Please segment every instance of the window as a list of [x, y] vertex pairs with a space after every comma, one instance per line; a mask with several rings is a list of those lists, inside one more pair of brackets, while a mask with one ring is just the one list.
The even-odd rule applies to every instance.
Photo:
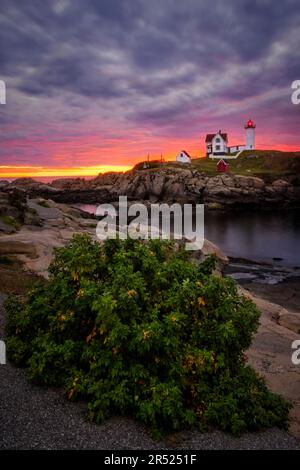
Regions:
[[216, 150], [219, 151], [220, 149], [220, 145], [216, 145]]
[[220, 142], [220, 138], [218, 137], [214, 140], [219, 143]]

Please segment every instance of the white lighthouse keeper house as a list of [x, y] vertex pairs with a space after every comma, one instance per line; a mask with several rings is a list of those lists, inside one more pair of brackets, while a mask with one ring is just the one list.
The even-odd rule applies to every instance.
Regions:
[[255, 148], [255, 130], [256, 126], [252, 120], [250, 118], [244, 127], [245, 127], [246, 131], [246, 150], [254, 150]]

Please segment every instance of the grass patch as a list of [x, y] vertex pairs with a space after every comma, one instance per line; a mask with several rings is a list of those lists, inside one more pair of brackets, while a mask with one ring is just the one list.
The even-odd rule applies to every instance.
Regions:
[[[269, 177], [273, 179], [291, 175], [300, 174], [300, 154], [290, 152], [270, 151], [266, 150], [262, 151], [252, 151], [246, 150], [236, 160], [227, 160], [230, 166], [229, 171], [230, 174], [236, 174], [248, 176]], [[218, 174], [217, 167], [218, 160], [214, 160], [206, 158], [193, 160], [193, 166], [199, 170], [209, 174]]]
[[4, 215], [0, 215], [0, 220], [6, 224], [11, 226], [15, 228], [16, 229], [20, 228], [21, 224], [19, 220], [15, 218], [5, 214]]
[[9, 257], [5, 256], [0, 256], [0, 264], [5, 265], [12, 265], [13, 263], [13, 259], [12, 261]]
[[48, 208], [50, 207], [48, 203], [46, 202], [48, 201], [43, 200], [39, 200], [37, 203], [38, 205], [43, 207]]
[[29, 207], [27, 208], [27, 212], [33, 215], [37, 215], [38, 213], [36, 209], [35, 208], [31, 208]]
[[[227, 160], [230, 166], [228, 173], [233, 175], [256, 176], [262, 178], [273, 180], [285, 176], [296, 175], [300, 175], [300, 152], [284, 152], [273, 150], [244, 150], [236, 160]], [[162, 168], [177, 169], [188, 169], [197, 170], [210, 176], [214, 176], [218, 174], [217, 167], [218, 159], [200, 158], [193, 159], [191, 164], [181, 164], [174, 162], [169, 162], [161, 164], [160, 162], [150, 162], [150, 168], [146, 171], [155, 171]], [[143, 170], [143, 163], [140, 163], [133, 168], [136, 170]]]

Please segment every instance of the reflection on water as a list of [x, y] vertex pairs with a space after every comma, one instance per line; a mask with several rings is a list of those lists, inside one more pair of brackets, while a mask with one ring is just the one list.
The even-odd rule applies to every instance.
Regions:
[[300, 239], [300, 216], [295, 212], [287, 212], [265, 213], [261, 212], [257, 213], [253, 212], [233, 213], [215, 213], [206, 211], [205, 216], [205, 237], [213, 242], [221, 248], [228, 256], [272, 263], [275, 263], [284, 266], [295, 266], [300, 265], [300, 251], [299, 247]]
[[91, 204], [73, 204], [74, 207], [77, 207], [84, 211], [94, 215], [96, 214], [97, 205]]
[[[300, 266], [300, 217], [298, 213], [290, 211], [283, 212], [278, 211], [274, 213], [268, 212], [242, 212], [222, 213], [205, 211], [205, 237], [220, 247], [225, 254], [231, 257], [240, 258], [290, 267], [296, 266]], [[79, 204], [80, 208], [90, 213], [95, 213], [96, 209], [96, 205]]]

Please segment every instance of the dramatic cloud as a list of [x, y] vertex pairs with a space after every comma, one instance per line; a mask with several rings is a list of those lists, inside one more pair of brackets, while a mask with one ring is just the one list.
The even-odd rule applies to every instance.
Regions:
[[173, 156], [183, 147], [195, 155], [202, 153], [205, 133], [221, 129], [228, 131], [231, 144], [244, 142], [243, 123], [250, 115], [257, 123], [257, 144], [265, 148], [300, 149], [299, 124], [300, 107], [291, 104], [291, 82], [300, 78], [300, 13], [298, 0], [200, 0], [42, 0], [0, 0], [0, 78], [7, 82], [7, 105], [0, 107], [1, 136], [0, 165], [42, 165], [52, 167], [107, 165], [131, 165], [147, 154]]

